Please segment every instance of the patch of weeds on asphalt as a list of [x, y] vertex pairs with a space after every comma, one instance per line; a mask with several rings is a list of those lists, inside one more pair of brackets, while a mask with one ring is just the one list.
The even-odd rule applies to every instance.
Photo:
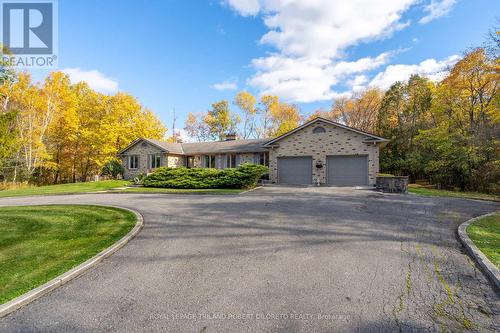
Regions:
[[[397, 298], [392, 310], [392, 313], [397, 326], [401, 328], [401, 322], [399, 318], [400, 313], [404, 310], [404, 303], [403, 299], [405, 294], [403, 289]], [[404, 248], [402, 240], [400, 243], [401, 257], [404, 254], [408, 255], [408, 253]]]
[[[433, 310], [437, 318], [445, 318], [459, 324], [463, 329], [472, 329], [475, 325], [471, 319], [467, 318], [463, 304], [458, 296], [457, 290], [460, 288], [460, 282], [457, 286], [455, 291], [453, 291], [442, 274], [437, 259], [439, 254], [437, 249], [434, 245], [431, 249], [434, 256], [433, 262], [434, 266], [434, 274], [446, 293], [447, 297], [440, 302], [434, 304]], [[452, 313], [457, 311], [461, 314]], [[451, 309], [447, 308], [451, 307]]]
[[400, 326], [401, 328], [401, 323], [399, 319], [399, 315], [404, 309], [403, 296], [405, 295], [402, 293], [398, 296], [396, 305], [393, 308], [393, 313], [394, 319], [399, 328]]
[[[444, 332], [456, 331], [461, 332], [479, 327], [466, 312], [466, 308], [460, 298], [461, 283], [458, 275], [458, 283], [451, 285], [447, 275], [448, 271], [442, 268], [440, 262], [446, 263], [447, 259], [446, 253], [442, 251], [435, 245], [426, 246], [418, 243], [413, 247], [414, 251], [410, 251], [404, 244], [401, 244], [401, 255], [409, 257], [408, 268], [406, 272], [402, 272], [403, 286], [401, 291], [395, 300], [392, 311], [392, 315], [397, 325], [401, 328], [403, 324], [402, 319], [402, 315], [404, 311], [410, 311], [413, 303], [416, 306], [422, 306], [422, 300], [427, 307], [428, 305], [430, 319], [435, 323], [439, 331]], [[419, 272], [418, 267], [422, 267], [422, 272], [427, 280], [432, 293], [432, 297], [433, 301], [428, 302], [423, 299], [419, 300], [418, 290], [415, 291], [414, 281]]]
[[440, 269], [438, 264], [437, 261], [434, 261], [434, 272], [438, 278], [439, 281], [447, 293], [450, 304], [454, 304], [455, 303], [452, 291], [450, 287], [440, 272]]
[[411, 268], [409, 265], [409, 270], [407, 274], [406, 281], [406, 286], [408, 298], [410, 296], [411, 286]]

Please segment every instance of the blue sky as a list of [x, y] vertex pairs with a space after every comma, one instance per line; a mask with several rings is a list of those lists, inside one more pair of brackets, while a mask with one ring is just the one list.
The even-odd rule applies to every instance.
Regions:
[[[147, 1], [95, 0], [59, 0], [59, 69], [68, 72], [74, 81], [87, 80], [90, 85], [104, 92], [124, 91], [135, 96], [147, 107], [152, 109], [170, 129], [174, 107], [178, 118], [177, 127], [181, 127], [188, 112], [201, 112], [209, 109], [211, 103], [223, 99], [232, 100], [238, 90], [248, 90], [255, 94], [272, 93], [300, 106], [305, 115], [320, 107], [329, 108], [333, 98], [372, 86], [384, 88], [397, 79], [404, 79], [412, 73], [421, 73], [437, 80], [465, 49], [482, 43], [488, 30], [498, 24], [496, 16], [500, 13], [500, 0], [390, 0], [385, 1], [369, 0], [342, 1], [328, 0], [297, 0], [292, 3], [281, 0], [151, 0]], [[35, 80], [42, 79], [48, 72], [36, 69], [33, 73]]]

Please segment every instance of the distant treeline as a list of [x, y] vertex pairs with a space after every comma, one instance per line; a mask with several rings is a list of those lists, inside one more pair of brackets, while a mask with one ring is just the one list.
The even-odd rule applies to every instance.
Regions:
[[[493, 32], [484, 46], [468, 50], [438, 83], [414, 74], [405, 82], [395, 82], [386, 92], [373, 88], [368, 88], [349, 97], [335, 99], [330, 110], [319, 110], [308, 116], [301, 114], [299, 106], [285, 103], [277, 96], [265, 95], [258, 98], [245, 91], [238, 93], [232, 103], [226, 100], [214, 103], [209, 111], [188, 114], [184, 130], [192, 139], [200, 141], [222, 139], [227, 133], [238, 133], [241, 138], [273, 137], [289, 131], [309, 119], [321, 116], [392, 140], [381, 151], [381, 172], [408, 176], [413, 180], [424, 179], [447, 188], [500, 193], [500, 100], [498, 92], [500, 73], [500, 34]], [[0, 65], [0, 175], [5, 181], [43, 183], [84, 181], [101, 172], [104, 165], [116, 158], [116, 153], [136, 137], [165, 138], [166, 128], [154, 114], [140, 105], [132, 96], [122, 93], [110, 96], [97, 93], [84, 83], [72, 84], [67, 76], [60, 72], [52, 72], [42, 84], [33, 84], [29, 75], [16, 72]], [[174, 131], [167, 140], [174, 141], [180, 140], [180, 134]], [[232, 111], [231, 104], [235, 106], [238, 111]]]
[[405, 82], [396, 82], [386, 92], [373, 88], [354, 93], [351, 97], [335, 99], [330, 110], [319, 110], [305, 118], [297, 106], [284, 103], [276, 96], [263, 95], [259, 100], [246, 91], [237, 94], [233, 103], [241, 112], [233, 112], [228, 101], [224, 100], [213, 104], [212, 109], [204, 113], [189, 114], [185, 127], [186, 133], [200, 141], [222, 138], [226, 132], [239, 132], [241, 138], [274, 137], [296, 127], [306, 120], [321, 116], [365, 131], [374, 133], [392, 140], [381, 151], [381, 172], [399, 175], [409, 175], [412, 181], [423, 179], [445, 188], [455, 188], [495, 193], [500, 193], [500, 101], [498, 90], [500, 81], [499, 34], [492, 34], [486, 46], [468, 50], [440, 82], [433, 82], [423, 76], [413, 75]]
[[68, 76], [61, 72], [52, 72], [42, 84], [34, 84], [28, 74], [16, 72], [3, 66], [0, 76], [0, 177], [6, 182], [30, 182], [38, 184], [85, 181], [100, 173], [104, 165], [116, 158], [116, 153], [136, 138], [141, 136], [159, 139], [164, 137], [166, 129], [154, 113], [142, 107], [134, 97], [120, 92], [112, 96], [101, 94], [93, 90], [85, 83], [71, 84]]

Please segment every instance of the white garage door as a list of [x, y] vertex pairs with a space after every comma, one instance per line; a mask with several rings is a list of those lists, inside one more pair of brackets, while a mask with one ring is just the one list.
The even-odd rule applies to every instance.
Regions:
[[278, 180], [280, 184], [305, 185], [312, 184], [312, 157], [278, 157]]
[[368, 185], [368, 156], [329, 156], [327, 159], [327, 182], [329, 185], [340, 186], [363, 186]]

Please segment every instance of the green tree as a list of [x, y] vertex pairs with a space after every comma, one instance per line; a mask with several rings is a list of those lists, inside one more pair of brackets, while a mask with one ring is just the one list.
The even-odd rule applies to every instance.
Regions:
[[119, 176], [123, 175], [124, 171], [122, 164], [119, 160], [115, 159], [110, 159], [104, 166], [101, 174], [103, 175], [112, 177], [114, 179], [118, 179]]
[[207, 115], [204, 117], [204, 121], [207, 125], [210, 133], [213, 138], [221, 140], [229, 133], [237, 133], [237, 126], [240, 121], [240, 117], [236, 114], [232, 113], [229, 107], [229, 103], [227, 100], [223, 100], [212, 104], [212, 109], [208, 111]]
[[17, 115], [17, 111], [11, 111], [6, 113], [0, 113], [0, 169], [4, 166], [8, 158], [12, 157], [16, 150], [18, 141], [15, 122]]
[[381, 153], [380, 159], [381, 163], [381, 168], [385, 171], [398, 174], [403, 174], [411, 176], [412, 180], [425, 176], [424, 168], [421, 151], [415, 146], [414, 141], [416, 135], [422, 130], [428, 129], [431, 125], [431, 115], [432, 85], [427, 79], [413, 74], [407, 82], [397, 82], [391, 86], [382, 99], [380, 110], [378, 116], [378, 128], [377, 132], [381, 135], [391, 140]]

